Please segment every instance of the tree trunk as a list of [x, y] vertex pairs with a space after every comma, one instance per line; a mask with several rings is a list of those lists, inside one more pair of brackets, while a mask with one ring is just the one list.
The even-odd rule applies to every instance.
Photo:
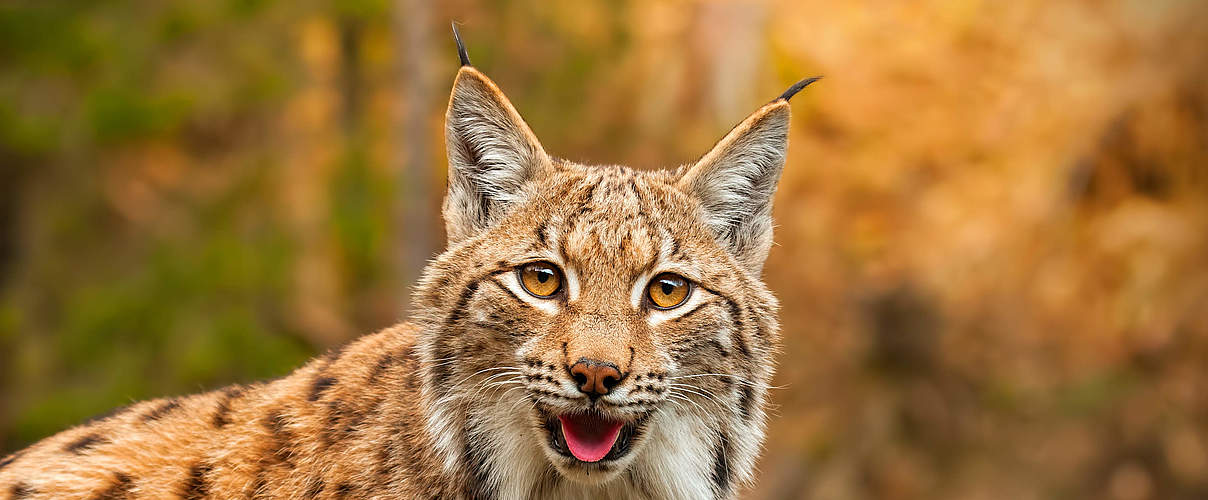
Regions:
[[437, 248], [436, 239], [439, 223], [435, 208], [439, 193], [433, 182], [433, 170], [428, 123], [433, 111], [431, 107], [432, 87], [428, 67], [431, 33], [431, 6], [427, 0], [397, 0], [395, 10], [398, 67], [401, 71], [399, 82], [402, 86], [400, 111], [396, 144], [396, 160], [399, 164], [399, 199], [395, 223], [398, 258], [396, 265], [396, 281], [405, 314], [410, 308], [410, 291], [427, 261]]

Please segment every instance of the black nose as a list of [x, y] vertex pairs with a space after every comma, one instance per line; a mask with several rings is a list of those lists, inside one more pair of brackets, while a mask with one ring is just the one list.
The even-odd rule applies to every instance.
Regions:
[[570, 371], [579, 389], [593, 399], [606, 394], [620, 382], [622, 376], [617, 366], [612, 363], [582, 358], [570, 367]]

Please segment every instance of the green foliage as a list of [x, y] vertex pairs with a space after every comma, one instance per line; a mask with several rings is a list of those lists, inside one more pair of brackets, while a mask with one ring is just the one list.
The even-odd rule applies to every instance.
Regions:
[[[219, 129], [250, 130], [267, 127], [280, 114], [297, 61], [280, 55], [282, 28], [307, 11], [271, 1], [168, 2], [22, 2], [0, 5], [0, 157], [10, 158], [26, 202], [40, 208], [22, 219], [21, 262], [0, 278], [0, 361], [4, 404], [0, 406], [0, 449], [13, 449], [132, 400], [183, 393], [281, 375], [322, 348], [301, 335], [285, 304], [293, 284], [298, 245], [280, 211], [263, 204], [279, 190], [280, 160], [269, 144], [247, 144]], [[128, 170], [130, 154], [160, 154], [141, 161], [143, 168]], [[199, 176], [221, 184], [218, 189], [196, 189]]]

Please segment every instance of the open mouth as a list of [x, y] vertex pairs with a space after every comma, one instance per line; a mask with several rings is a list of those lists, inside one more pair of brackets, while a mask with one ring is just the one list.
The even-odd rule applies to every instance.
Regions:
[[595, 413], [575, 413], [547, 417], [545, 427], [549, 434], [549, 444], [553, 450], [564, 456], [573, 458], [580, 462], [593, 463], [619, 459], [629, 452], [633, 439], [639, 430], [640, 422], [626, 422], [611, 419]]

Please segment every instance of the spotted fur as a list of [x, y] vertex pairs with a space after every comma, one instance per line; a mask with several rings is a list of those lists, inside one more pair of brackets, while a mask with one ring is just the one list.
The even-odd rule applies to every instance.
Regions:
[[[758, 276], [772, 240], [771, 201], [786, 155], [789, 106], [785, 96], [756, 110], [695, 164], [665, 171], [639, 171], [617, 166], [585, 166], [549, 156], [497, 86], [468, 64], [464, 51], [445, 120], [450, 179], [443, 213], [450, 245], [427, 268], [412, 298], [417, 313], [412, 321], [363, 337], [274, 381], [183, 397], [144, 402], [61, 433], [0, 460], [0, 498], [609, 498], [726, 499], [751, 482], [764, 431], [766, 395], [778, 342], [777, 303]], [[591, 411], [628, 423], [625, 445], [594, 464], [557, 453], [556, 414]], [[567, 366], [581, 358], [608, 360], [623, 376], [609, 393], [592, 400], [578, 389]], [[648, 281], [661, 272], [677, 272], [695, 284], [686, 304], [672, 310], [653, 309], [642, 297]], [[537, 260], [553, 263], [563, 272], [564, 292], [549, 300], [525, 293], [515, 269]]]

